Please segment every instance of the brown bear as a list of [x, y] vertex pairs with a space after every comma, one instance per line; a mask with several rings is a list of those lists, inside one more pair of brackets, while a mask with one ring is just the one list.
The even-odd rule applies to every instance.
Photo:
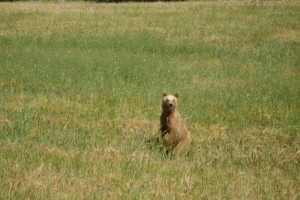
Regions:
[[162, 113], [160, 117], [160, 129], [161, 133], [160, 137], [160, 141], [167, 149], [167, 154], [172, 151], [175, 150], [175, 155], [177, 155], [181, 154], [184, 150], [188, 150], [191, 140], [191, 136], [185, 124], [181, 118], [180, 114], [177, 109], [178, 103], [178, 93], [177, 93], [173, 95], [169, 95], [165, 93], [163, 93], [162, 106]]

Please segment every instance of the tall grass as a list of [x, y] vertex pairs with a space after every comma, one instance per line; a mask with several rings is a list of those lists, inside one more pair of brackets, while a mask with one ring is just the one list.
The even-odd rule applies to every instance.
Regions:
[[[89, 3], [48, 3], [32, 2], [0, 3], [0, 165], [0, 199], [250, 199], [299, 199], [300, 126], [299, 121], [299, 52], [300, 32], [299, 10], [300, 4], [296, 1], [257, 2], [247, 1], [207, 2], [99, 4]], [[171, 93], [179, 91], [179, 110], [187, 123], [193, 137], [193, 141], [189, 157], [174, 159], [167, 157], [160, 146], [154, 142], [159, 129], [160, 99], [163, 91]]]

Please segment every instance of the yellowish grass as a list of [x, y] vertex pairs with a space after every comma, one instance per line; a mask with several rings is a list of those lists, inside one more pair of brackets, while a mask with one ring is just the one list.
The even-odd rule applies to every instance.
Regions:
[[300, 42], [300, 30], [284, 30], [282, 31], [275, 36], [274, 35], [274, 39], [279, 40], [291, 42]]
[[[27, 168], [20, 163], [13, 164], [11, 168], [6, 170], [1, 187], [7, 187], [26, 195], [31, 191], [31, 196], [35, 198], [43, 197], [56, 198], [70, 198], [83, 199], [97, 194], [104, 198], [114, 199], [132, 195], [139, 188], [147, 198], [172, 199], [176, 197], [187, 199], [197, 196], [203, 198], [222, 198], [226, 197], [236, 199], [245, 197], [250, 198], [266, 196], [260, 191], [276, 192], [279, 198], [297, 199], [299, 190], [290, 177], [283, 169], [287, 164], [295, 166], [299, 162], [300, 152], [291, 146], [289, 147], [290, 138], [286, 137], [277, 130], [266, 129], [262, 130], [251, 129], [243, 130], [233, 136], [225, 127], [212, 126], [206, 127], [195, 124], [190, 124], [190, 128], [193, 134], [193, 145], [190, 159], [168, 160], [159, 160], [149, 149], [145, 148], [129, 152], [126, 143], [132, 143], [131, 137], [122, 134], [134, 133], [130, 130], [135, 129], [135, 136], [139, 138], [132, 145], [139, 145], [144, 142], [144, 135], [136, 134], [144, 129], [141, 124], [153, 124], [149, 122], [136, 122], [130, 123], [118, 120], [112, 123], [123, 125], [121, 135], [110, 141], [119, 145], [80, 149], [67, 149], [59, 147], [44, 145], [34, 142], [27, 143], [8, 140], [2, 141], [2, 151], [19, 151], [30, 157], [30, 152], [35, 152], [46, 161], [41, 160]], [[46, 160], [54, 159], [56, 163], [62, 162], [62, 167]], [[4, 165], [11, 165], [10, 161], [2, 160]], [[268, 159], [266, 151], [273, 152]], [[79, 160], [77, 164], [82, 167], [77, 168], [75, 160]], [[228, 161], [228, 152], [232, 153]], [[271, 165], [277, 165], [282, 167], [276, 168]], [[142, 177], [134, 173], [141, 173]], [[235, 164], [237, 161], [241, 167]], [[269, 161], [269, 165], [264, 164]]]

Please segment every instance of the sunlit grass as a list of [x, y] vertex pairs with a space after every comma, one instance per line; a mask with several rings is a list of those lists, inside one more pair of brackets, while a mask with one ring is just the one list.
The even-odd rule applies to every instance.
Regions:
[[[0, 199], [246, 199], [298, 199], [300, 191], [299, 166], [300, 157], [299, 110], [299, 46], [300, 38], [299, 3], [295, 1], [207, 1], [201, 2], [102, 4], [78, 2], [56, 3], [24, 2], [0, 4], [0, 192]], [[175, 159], [166, 156], [155, 138], [159, 132], [160, 101], [162, 92], [179, 92], [179, 109], [191, 132], [193, 141], [189, 157]]]

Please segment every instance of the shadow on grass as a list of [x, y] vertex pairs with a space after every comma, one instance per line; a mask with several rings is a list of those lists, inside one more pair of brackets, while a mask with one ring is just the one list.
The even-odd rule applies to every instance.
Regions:
[[[159, 138], [154, 136], [152, 136], [150, 137], [145, 139], [145, 144], [150, 151], [154, 152], [159, 155], [160, 158], [163, 159], [173, 160], [177, 158], [176, 157], [175, 151], [167, 152], [166, 148], [159, 142]], [[190, 149], [187, 153], [186, 157], [181, 155], [180, 157], [184, 157], [189, 158], [191, 157], [196, 153]], [[192, 142], [191, 149], [193, 145], [193, 143]]]

